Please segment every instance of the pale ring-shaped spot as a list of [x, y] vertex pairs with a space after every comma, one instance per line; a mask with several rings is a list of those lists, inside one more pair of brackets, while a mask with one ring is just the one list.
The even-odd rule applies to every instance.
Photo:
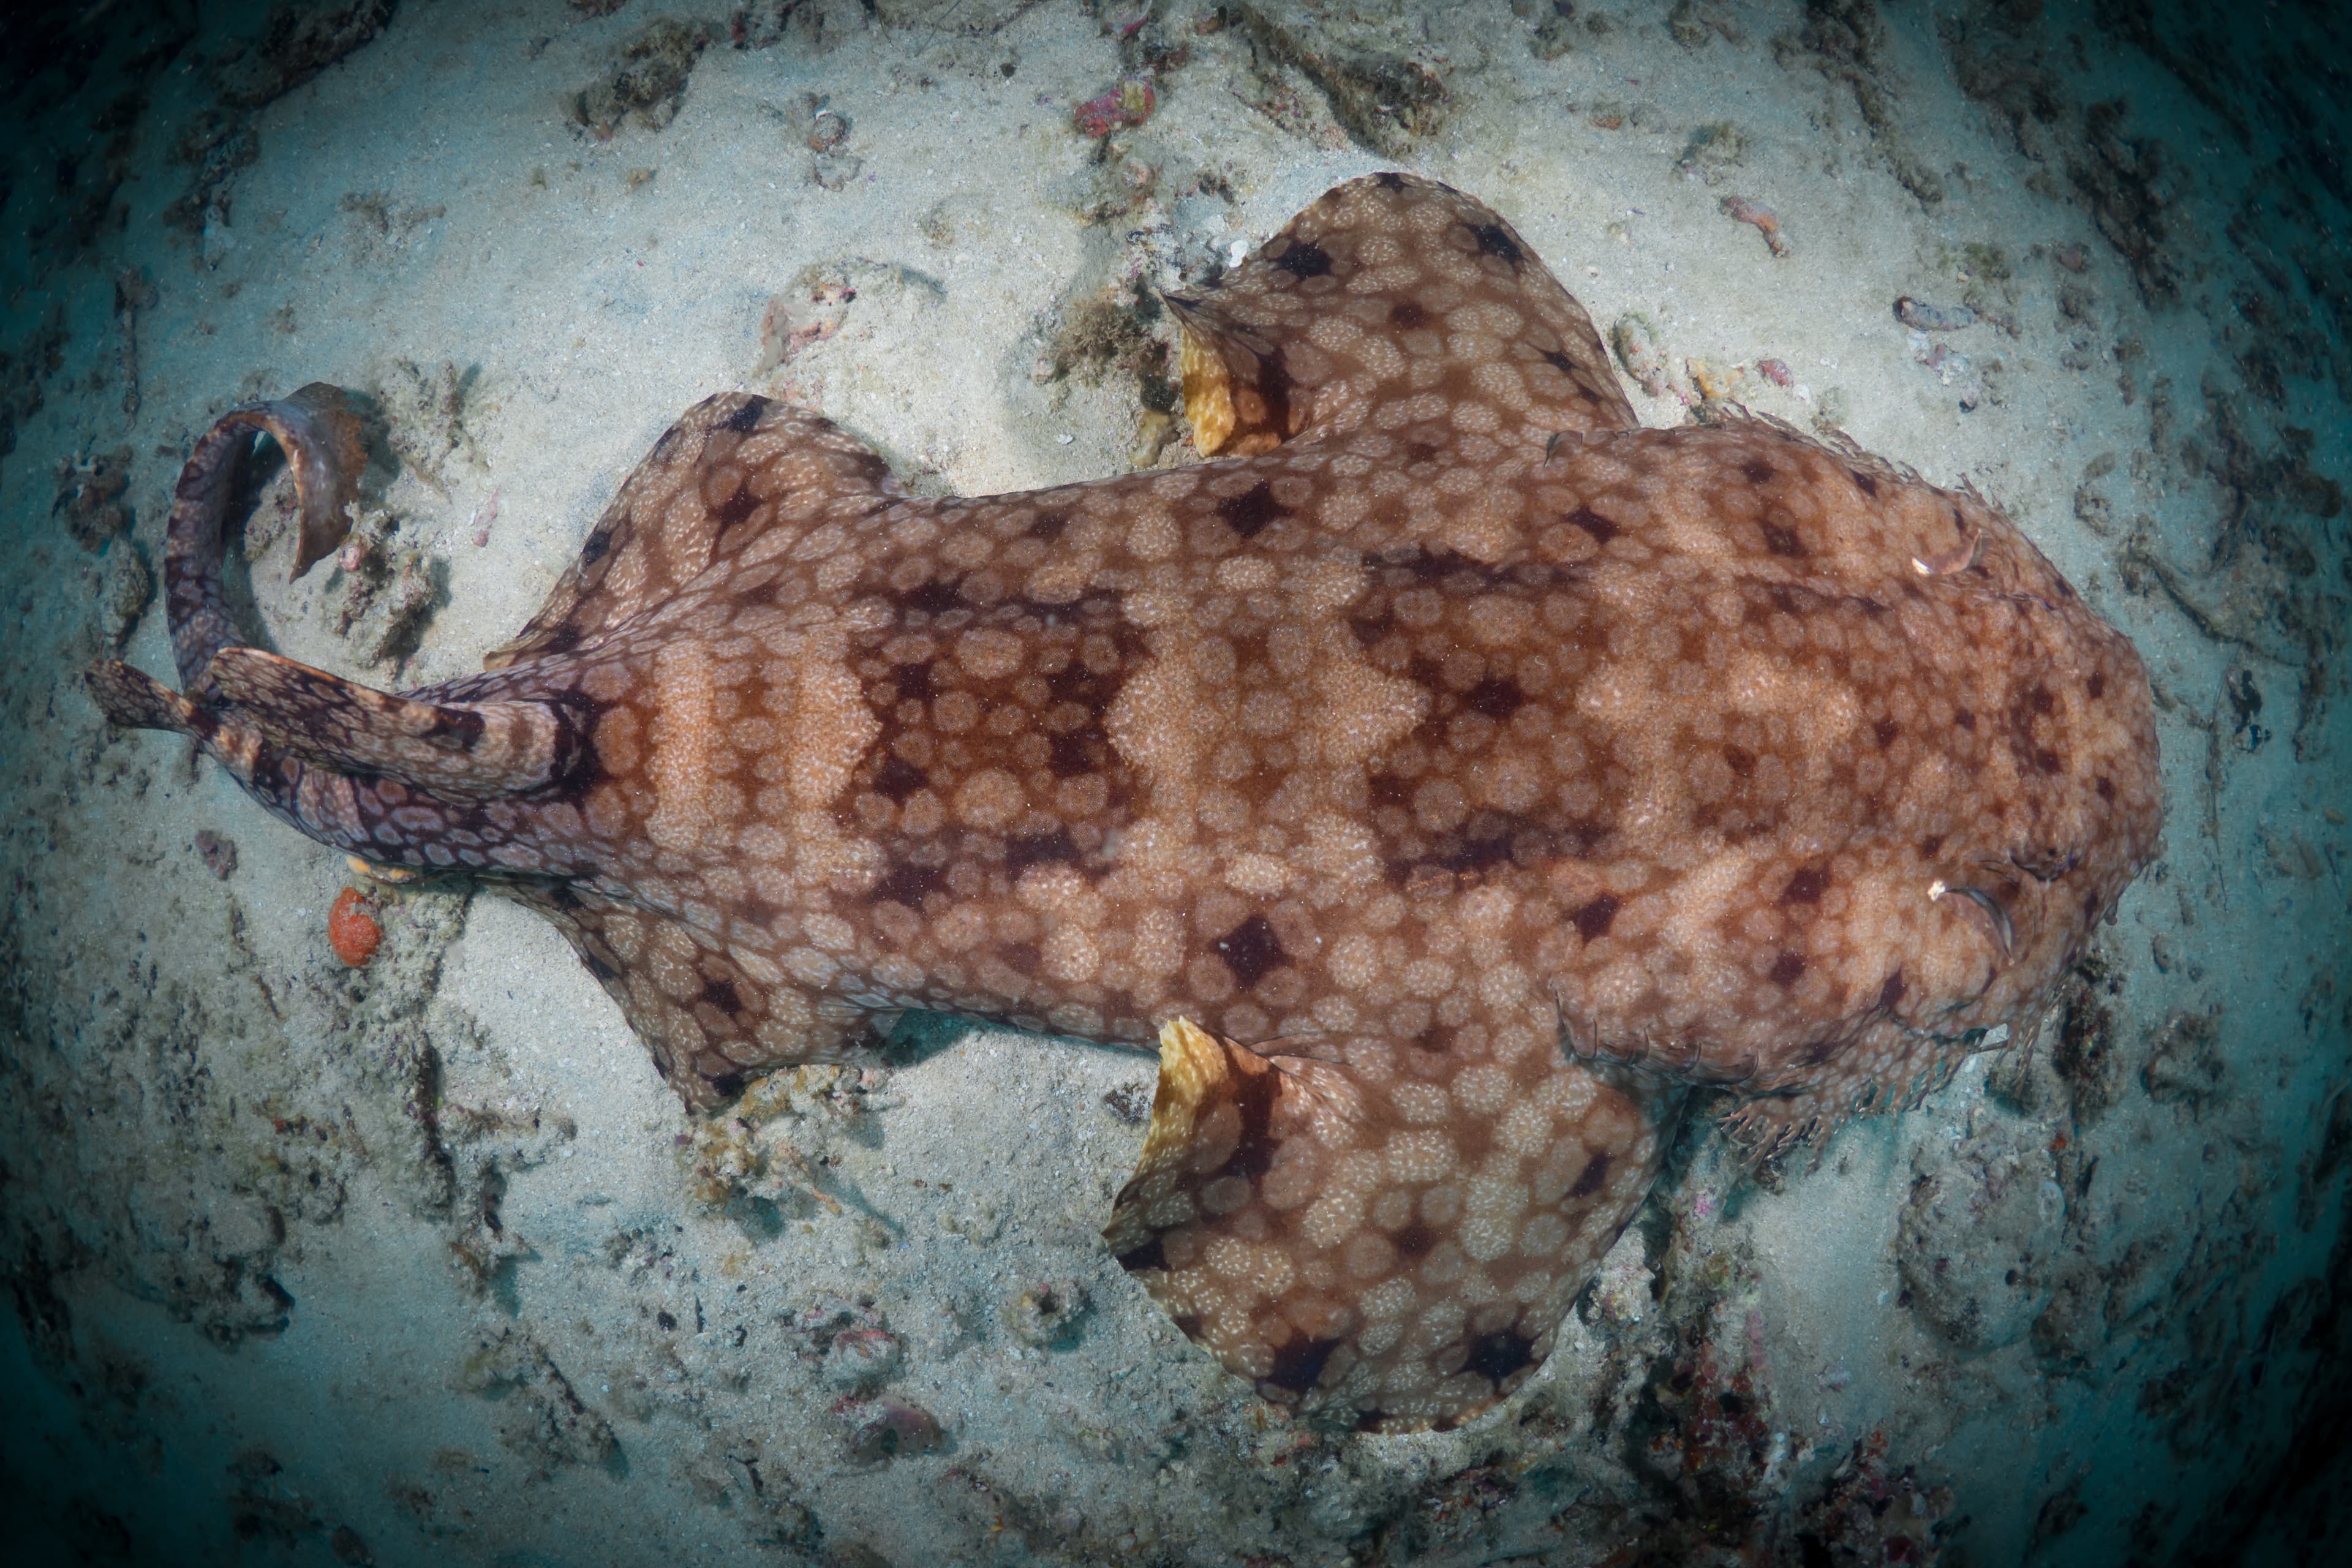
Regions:
[[1391, 1140], [1386, 1152], [1390, 1175], [1399, 1182], [1422, 1183], [1436, 1181], [1454, 1171], [1457, 1158], [1452, 1139], [1443, 1131], [1432, 1130], [1401, 1133]]
[[1008, 771], [992, 767], [974, 773], [956, 791], [955, 814], [967, 825], [982, 830], [1002, 832], [1013, 826], [1026, 808], [1025, 794], [1017, 779]]
[[1477, 1063], [1467, 1068], [1455, 1076], [1453, 1086], [1454, 1098], [1469, 1112], [1483, 1117], [1498, 1115], [1510, 1101], [1517, 1089], [1510, 1078], [1503, 1068], [1491, 1063]]
[[1521, 1228], [1517, 1249], [1523, 1256], [1538, 1258], [1555, 1258], [1564, 1252], [1570, 1242], [1571, 1232], [1566, 1221], [1552, 1213], [1539, 1213], [1528, 1220]]
[[1447, 1121], [1454, 1114], [1453, 1098], [1444, 1085], [1417, 1081], [1397, 1083], [1391, 1090], [1391, 1099], [1401, 1118], [1408, 1123], [1427, 1126]]

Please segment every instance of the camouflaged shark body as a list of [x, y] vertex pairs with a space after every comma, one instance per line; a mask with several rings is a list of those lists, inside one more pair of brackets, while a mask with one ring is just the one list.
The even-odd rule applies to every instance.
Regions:
[[[1187, 409], [1206, 463], [971, 500], [908, 498], [875, 454], [821, 417], [752, 395], [719, 395], [687, 414], [628, 481], [540, 616], [478, 676], [393, 698], [234, 644], [215, 592], [220, 499], [246, 428], [216, 429], [184, 477], [168, 574], [184, 698], [118, 665], [94, 678], [110, 713], [193, 732], [267, 805], [312, 836], [386, 867], [483, 873], [562, 929], [693, 1107], [717, 1106], [761, 1068], [855, 1049], [877, 1011], [930, 1007], [1110, 1041], [1162, 1040], [1163, 1074], [1141, 1166], [1112, 1215], [1111, 1247], [1183, 1329], [1269, 1397], [1395, 1429], [1456, 1423], [1518, 1385], [1649, 1185], [1685, 1085], [1736, 1086], [1749, 1131], [1768, 1140], [1912, 1093], [2003, 1023], [2029, 1031], [2052, 985], [2151, 852], [2162, 814], [2147, 682], [2136, 654], [1991, 506], [1763, 420], [1639, 429], [1589, 320], [1501, 217], [1441, 184], [1385, 174], [1335, 188], [1206, 296], [1169, 300], [1183, 326]], [[315, 449], [332, 395], [244, 415]]]

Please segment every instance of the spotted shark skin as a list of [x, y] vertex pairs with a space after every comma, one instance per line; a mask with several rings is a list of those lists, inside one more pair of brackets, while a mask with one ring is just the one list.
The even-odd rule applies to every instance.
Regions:
[[93, 671], [93, 691], [118, 721], [189, 731], [280, 818], [383, 868], [477, 873], [558, 926], [693, 1109], [710, 1110], [765, 1068], [854, 1053], [881, 1010], [934, 1008], [1110, 1042], [1160, 1042], [1162, 1073], [1140, 1166], [1112, 1211], [1108, 1245], [1188, 1334], [1269, 1399], [1391, 1431], [1454, 1425], [1512, 1393], [1548, 1355], [1564, 1312], [1647, 1192], [1690, 1085], [1731, 1089], [1739, 1129], [1766, 1143], [1915, 1095], [2002, 1025], [2029, 1036], [2055, 983], [2153, 851], [2163, 814], [2148, 682], [2136, 653], [1994, 507], [1853, 450], [1747, 416], [1666, 430], [1639, 428], [1588, 317], [1500, 216], [1443, 184], [1385, 174], [1334, 188], [1203, 295], [1174, 298], [1199, 464], [988, 499], [912, 499], [868, 448], [822, 417], [753, 395], [719, 395], [689, 410], [628, 480], [540, 615], [478, 675], [394, 697], [237, 644], [217, 603], [220, 512], [253, 423], [314, 447], [332, 389], [230, 416], [189, 461], [166, 566], [183, 695], [119, 664]]

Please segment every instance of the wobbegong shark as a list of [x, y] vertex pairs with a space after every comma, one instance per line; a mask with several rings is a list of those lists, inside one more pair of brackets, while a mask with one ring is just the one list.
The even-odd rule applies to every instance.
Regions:
[[1108, 1216], [1108, 1246], [1185, 1333], [1271, 1400], [1390, 1431], [1455, 1425], [1510, 1394], [1549, 1354], [1564, 1314], [1647, 1193], [1691, 1089], [1728, 1090], [1735, 1131], [1762, 1147], [1912, 1099], [2001, 1026], [2029, 1037], [2055, 984], [2155, 848], [2163, 812], [2149, 682], [2136, 651], [1990, 501], [1738, 410], [1671, 430], [1640, 426], [1589, 318], [1502, 216], [1438, 183], [1382, 173], [1330, 190], [1211, 289], [1171, 296], [1196, 463], [1013, 495], [918, 499], [852, 434], [787, 403], [726, 393], [688, 410], [629, 478], [541, 612], [477, 674], [394, 695], [246, 646], [218, 591], [223, 512], [257, 429], [284, 447], [303, 496], [302, 567], [334, 549], [360, 449], [352, 408], [331, 386], [229, 414], [198, 444], [179, 482], [164, 565], [177, 692], [119, 662], [92, 671], [92, 691], [117, 722], [185, 732], [282, 821], [388, 872], [472, 874], [551, 921], [609, 993], [689, 1108], [718, 1108], [763, 1069], [866, 1050], [878, 1016], [928, 1008], [1161, 1051], [1141, 1163]]

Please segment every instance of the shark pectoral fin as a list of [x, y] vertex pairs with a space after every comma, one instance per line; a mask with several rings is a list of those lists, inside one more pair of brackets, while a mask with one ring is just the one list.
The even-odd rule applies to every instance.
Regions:
[[1508, 1068], [1487, 1059], [1456, 1064], [1369, 1039], [1342, 1046], [1345, 1061], [1259, 1053], [1176, 1019], [1160, 1031], [1161, 1075], [1138, 1171], [1119, 1194], [1105, 1237], [1114, 1253], [1184, 1332], [1271, 1401], [1305, 1409], [1346, 1411], [1362, 1426], [1395, 1431], [1452, 1426], [1504, 1399], [1542, 1363], [1566, 1310], [1646, 1194], [1661, 1154], [1662, 1100], [1629, 1076], [1570, 1062], [1538, 1046]]
[[830, 520], [856, 518], [902, 494], [883, 458], [827, 419], [760, 395], [724, 393], [699, 403], [661, 437], [647, 458], [633, 471], [544, 605], [516, 638], [485, 657], [485, 668], [500, 669], [542, 655], [567, 652], [609, 626], [671, 598], [712, 563], [754, 546], [773, 552]]
[[126, 727], [197, 733], [201, 717], [189, 700], [131, 666], [109, 659], [92, 664], [84, 679], [93, 699], [112, 722]]
[[584, 759], [585, 742], [570, 714], [553, 705], [533, 701], [433, 703], [388, 694], [259, 649], [235, 646], [217, 652], [208, 667], [209, 683], [265, 741], [288, 753], [344, 773], [380, 775], [446, 802], [477, 802], [526, 794], [562, 780]]
[[1389, 172], [1346, 182], [1305, 208], [1253, 255], [1199, 297], [1164, 296], [1183, 328], [1183, 395], [1196, 446], [1204, 454], [1254, 455], [1312, 431], [1372, 422], [1417, 440], [1412, 426], [1444, 427], [1409, 409], [1396, 422], [1375, 418], [1382, 407], [1438, 396], [1449, 404], [1486, 403], [1505, 429], [1515, 422], [1536, 433], [1598, 433], [1638, 426], [1590, 317], [1507, 223], [1485, 204], [1433, 181]]
[[826, 1004], [760, 954], [709, 946], [678, 921], [609, 900], [586, 882], [517, 883], [503, 890], [549, 920], [569, 941], [589, 972], [621, 1007], [633, 1030], [650, 1047], [657, 1070], [692, 1110], [708, 1113], [740, 1094], [751, 1076], [772, 1068], [802, 1062], [848, 1059], [872, 1034], [865, 1014]]

